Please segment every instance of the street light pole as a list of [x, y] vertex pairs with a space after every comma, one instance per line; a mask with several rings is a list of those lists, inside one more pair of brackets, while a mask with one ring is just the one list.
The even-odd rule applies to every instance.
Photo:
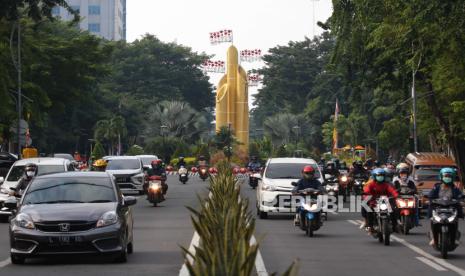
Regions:
[[163, 160], [164, 158], [163, 162], [167, 161], [166, 160], [166, 154], [167, 156], [166, 150], [165, 135], [165, 131], [168, 127], [165, 125], [163, 125], [159, 128], [161, 128], [162, 139], [163, 145]]

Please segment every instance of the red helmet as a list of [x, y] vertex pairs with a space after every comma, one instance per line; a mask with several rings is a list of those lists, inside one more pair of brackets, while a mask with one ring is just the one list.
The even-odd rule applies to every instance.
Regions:
[[314, 174], [315, 170], [312, 166], [308, 165], [307, 165], [303, 168], [302, 173], [305, 173]]

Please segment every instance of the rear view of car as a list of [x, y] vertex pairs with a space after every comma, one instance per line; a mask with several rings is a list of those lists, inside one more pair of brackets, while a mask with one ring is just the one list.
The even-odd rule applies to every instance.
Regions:
[[140, 194], [143, 194], [144, 175], [142, 162], [138, 157], [132, 156], [121, 156], [117, 157], [112, 157], [107, 160], [108, 164], [105, 170], [114, 176], [117, 184], [121, 190], [125, 193], [136, 192]]
[[74, 172], [68, 173], [42, 176], [35, 178], [26, 190], [20, 202], [19, 207], [10, 224], [11, 260], [13, 264], [21, 264], [28, 258], [55, 255], [80, 254], [110, 254], [115, 257], [117, 261], [126, 262], [127, 253], [132, 253], [132, 213], [129, 206], [136, 203], [136, 199], [132, 197], [123, 197], [119, 192], [111, 176], [104, 172]]

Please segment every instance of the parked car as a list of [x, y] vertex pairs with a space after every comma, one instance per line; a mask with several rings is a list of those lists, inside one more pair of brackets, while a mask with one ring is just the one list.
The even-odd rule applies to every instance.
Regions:
[[318, 178], [323, 184], [323, 178], [317, 163], [313, 159], [299, 158], [271, 158], [266, 163], [263, 175], [259, 182], [257, 190], [257, 213], [261, 219], [266, 219], [269, 213], [290, 213], [295, 212], [290, 207], [280, 205], [280, 197], [285, 198], [285, 201], [290, 203], [291, 197], [291, 192], [293, 188], [292, 182], [298, 181], [301, 177], [301, 172], [304, 166], [311, 165], [316, 170], [315, 177]]
[[[449, 167], [457, 169], [457, 165], [453, 159], [441, 153], [424, 152], [408, 154], [405, 161], [410, 167], [413, 180], [421, 197], [420, 202], [424, 208], [429, 204], [428, 195], [435, 183], [439, 183], [439, 171], [445, 167]], [[458, 176], [455, 183], [460, 189], [463, 189], [463, 183], [459, 183]]]
[[11, 153], [7, 152], [0, 152], [0, 177], [5, 177], [7, 174], [12, 165], [18, 160], [18, 157], [15, 155]]
[[157, 160], [159, 158], [155, 155], [138, 155], [135, 157], [137, 157], [142, 161], [143, 167], [147, 169], [151, 168], [151, 163], [153, 160]]
[[[136, 197], [124, 197], [110, 174], [103, 172], [69, 172], [67, 173], [47, 175], [36, 177], [24, 192], [16, 212], [11, 220], [9, 232], [11, 241], [10, 248], [11, 260], [13, 264], [23, 264], [26, 258], [41, 257], [52, 255], [81, 254], [110, 254], [115, 257], [117, 262], [126, 262], [128, 253], [133, 253], [133, 218], [130, 206], [136, 204]], [[17, 202], [8, 202], [9, 207], [14, 208]]]
[[107, 163], [106, 171], [110, 173], [114, 176], [119, 187], [123, 192], [136, 192], [140, 194], [144, 194], [143, 185], [145, 180], [145, 176], [143, 170], [143, 166], [142, 162], [138, 157], [132, 156], [117, 156], [115, 157], [110, 157], [107, 159], [108, 165]]
[[33, 163], [38, 166], [38, 170], [37, 174], [40, 175], [59, 173], [69, 171], [75, 171], [74, 167], [70, 161], [66, 159], [60, 158], [52, 158], [46, 157], [44, 158], [35, 158], [23, 159], [16, 161], [10, 169], [6, 177], [7, 178], [0, 177], [0, 220], [2, 217], [4, 221], [6, 216], [7, 217], [11, 215], [11, 210], [3, 206], [5, 201], [7, 200], [12, 187], [16, 188], [17, 184], [24, 173], [24, 166], [29, 163]]

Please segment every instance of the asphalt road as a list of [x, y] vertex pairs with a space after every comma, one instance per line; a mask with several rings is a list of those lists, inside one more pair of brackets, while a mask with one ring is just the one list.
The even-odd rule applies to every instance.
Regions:
[[[429, 228], [429, 222], [425, 219], [421, 220], [422, 227], [414, 228], [410, 235], [395, 234], [390, 246], [384, 246], [360, 229], [358, 224], [362, 219], [360, 214], [352, 213], [340, 213], [338, 214], [329, 214], [328, 220], [315, 234], [312, 238], [307, 237], [304, 232], [293, 225], [292, 217], [280, 215], [269, 215], [267, 219], [256, 219], [256, 226], [255, 237], [260, 241], [260, 251], [268, 273], [276, 272], [283, 273], [295, 259], [299, 259], [299, 275], [306, 275], [444, 275], [465, 275], [465, 246], [461, 245], [451, 254], [448, 260], [439, 259], [439, 253], [429, 246], [426, 234]], [[250, 199], [250, 207], [255, 213], [255, 191], [243, 184], [242, 195]], [[465, 234], [465, 222], [461, 220], [461, 232]]]
[[182, 185], [175, 176], [169, 176], [168, 181], [169, 187], [167, 200], [158, 207], [152, 207], [144, 197], [139, 197], [137, 204], [133, 207], [134, 221], [134, 253], [128, 257], [128, 262], [124, 264], [115, 264], [111, 259], [98, 257], [55, 257], [48, 259], [32, 259], [27, 261], [25, 265], [14, 265], [9, 262], [9, 246], [8, 223], [0, 223], [0, 271], [0, 275], [32, 275], [36, 276], [45, 275], [90, 275], [178, 275], [183, 263], [182, 252], [180, 246], [189, 247], [194, 232], [190, 219], [190, 215], [185, 206], [198, 206], [197, 194], [203, 196], [207, 194], [207, 184], [198, 180], [198, 177], [192, 177], [186, 185]]
[[[426, 235], [428, 224], [427, 220], [422, 221], [423, 227], [412, 229], [412, 234], [407, 236], [395, 234], [390, 246], [384, 246], [357, 227], [361, 218], [359, 214], [329, 214], [329, 219], [313, 238], [306, 237], [302, 231], [294, 227], [290, 216], [280, 215], [271, 215], [265, 221], [257, 218], [255, 237], [260, 243], [260, 254], [267, 273], [284, 272], [294, 259], [299, 259], [299, 275], [306, 275], [439, 275], [465, 275], [465, 246], [461, 245], [450, 256], [448, 260], [439, 259], [439, 254], [429, 247]], [[4, 223], [0, 224], [0, 261], [0, 275], [123, 275], [179, 275], [183, 262], [180, 246], [189, 247], [194, 233], [190, 219], [190, 215], [185, 206], [199, 206], [197, 195], [205, 196], [207, 192], [207, 185], [196, 177], [192, 177], [186, 185], [180, 184], [175, 176], [170, 176], [168, 180], [169, 185], [168, 198], [158, 207], [152, 207], [143, 196], [139, 198], [137, 205], [133, 207], [135, 223], [134, 233], [135, 241], [134, 254], [130, 255], [126, 264], [116, 264], [110, 259], [98, 257], [57, 257], [46, 259], [32, 259], [24, 265], [12, 265], [9, 260], [8, 224]], [[250, 200], [250, 210], [255, 211], [255, 191], [246, 185], [242, 185], [242, 195]], [[461, 232], [465, 234], [465, 223], [461, 220]]]

